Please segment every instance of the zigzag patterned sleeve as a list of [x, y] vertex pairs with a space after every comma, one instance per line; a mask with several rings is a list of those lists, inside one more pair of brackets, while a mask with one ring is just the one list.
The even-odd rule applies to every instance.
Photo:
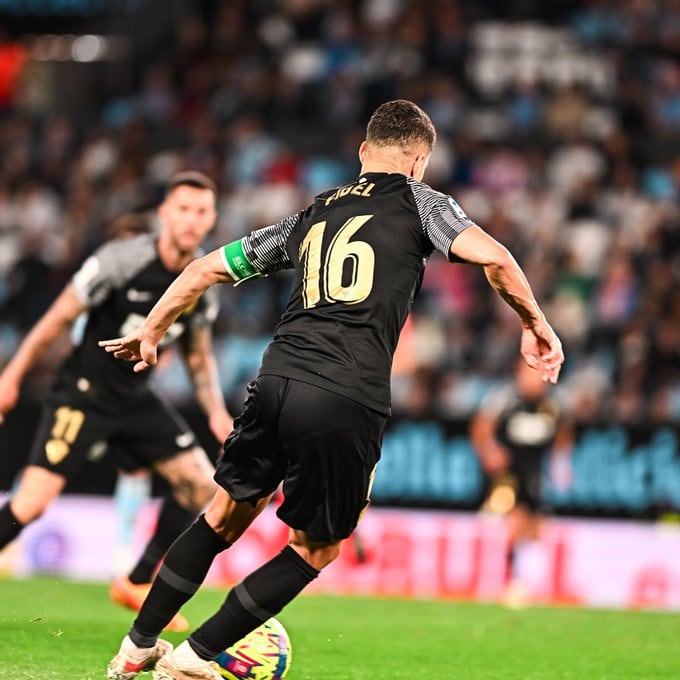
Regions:
[[301, 212], [284, 219], [273, 225], [253, 231], [243, 239], [243, 252], [252, 266], [261, 274], [265, 276], [281, 270], [293, 268], [293, 264], [288, 255], [286, 247], [289, 236], [300, 220]]
[[422, 223], [424, 233], [434, 246], [448, 258], [451, 259], [450, 250], [451, 244], [460, 233], [475, 224], [465, 213], [453, 198], [435, 190], [426, 184], [408, 177], [408, 183], [411, 188]]

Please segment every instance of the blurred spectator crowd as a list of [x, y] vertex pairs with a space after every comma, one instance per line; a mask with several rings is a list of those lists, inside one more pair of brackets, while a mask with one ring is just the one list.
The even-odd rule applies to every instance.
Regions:
[[[211, 248], [300, 209], [319, 191], [354, 178], [359, 170], [357, 151], [370, 111], [387, 99], [406, 97], [419, 103], [431, 116], [440, 134], [425, 181], [454, 196], [469, 216], [509, 247], [524, 268], [538, 298], [564, 342], [567, 361], [558, 392], [572, 417], [583, 421], [666, 422], [680, 417], [680, 0], [596, 0], [555, 4], [532, 15], [493, 12], [504, 4], [460, 0], [282, 0], [178, 3], [172, 39], [157, 48], [154, 59], [135, 64], [135, 88], [102, 95], [79, 116], [52, 110], [36, 95], [45, 72], [28, 54], [11, 96], [0, 97], [0, 362], [6, 359], [85, 256], [114, 232], [118, 216], [148, 210], [173, 172], [190, 167], [210, 174], [221, 187], [219, 224], [206, 247]], [[508, 376], [519, 346], [517, 317], [491, 293], [481, 271], [433, 256], [394, 363], [394, 410], [417, 416], [468, 417], [491, 386]], [[224, 290], [216, 334], [225, 392], [238, 399], [287, 298], [288, 278], [284, 275]], [[162, 378], [180, 400], [188, 393], [172, 369]]]

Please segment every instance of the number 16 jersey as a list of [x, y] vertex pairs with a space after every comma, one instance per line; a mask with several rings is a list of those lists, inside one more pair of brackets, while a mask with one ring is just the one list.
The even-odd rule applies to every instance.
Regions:
[[244, 270], [237, 272], [226, 246], [222, 250], [224, 265], [237, 280], [250, 273], [264, 275], [286, 268], [295, 269], [290, 299], [263, 358], [260, 375], [270, 374], [297, 379], [345, 396], [387, 415], [390, 409], [390, 376], [392, 360], [402, 326], [422, 281], [425, 263], [435, 248], [450, 258], [450, 245], [461, 232], [474, 224], [452, 198], [402, 174], [364, 173], [353, 183], [320, 194], [308, 208], [269, 227], [254, 231], [239, 243], [239, 255], [246, 260]]

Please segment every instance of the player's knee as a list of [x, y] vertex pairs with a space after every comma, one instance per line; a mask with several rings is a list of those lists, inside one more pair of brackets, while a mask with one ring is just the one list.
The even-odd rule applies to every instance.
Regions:
[[335, 544], [323, 547], [307, 548], [298, 549], [298, 552], [306, 562], [319, 571], [323, 569], [336, 559], [340, 550], [339, 545]]
[[321, 570], [327, 566], [338, 557], [340, 550], [340, 542], [330, 543], [317, 543], [309, 541], [306, 537], [300, 535], [301, 532], [293, 532], [289, 539], [289, 543], [305, 561], [317, 570]]

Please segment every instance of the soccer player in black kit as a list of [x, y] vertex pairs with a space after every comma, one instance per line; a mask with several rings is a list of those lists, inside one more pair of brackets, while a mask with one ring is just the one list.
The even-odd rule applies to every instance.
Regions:
[[521, 569], [517, 563], [518, 553], [534, 544], [539, 539], [543, 516], [547, 509], [542, 497], [542, 480], [544, 463], [554, 446], [567, 450], [571, 441], [571, 431], [561, 417], [558, 403], [550, 393], [551, 385], [540, 380], [540, 376], [523, 362], [518, 360], [512, 381], [491, 391], [483, 401], [470, 426], [470, 438], [489, 482], [489, 488], [484, 507], [491, 512], [504, 515], [508, 532], [507, 581], [504, 600], [507, 605], [518, 606], [531, 602], [531, 594], [527, 583], [523, 582]]
[[[428, 116], [412, 102], [399, 100], [380, 105], [369, 121], [366, 140], [360, 145], [361, 174], [353, 183], [322, 193], [307, 209], [216, 250], [188, 266], [164, 294], [140, 328], [124, 337], [100, 342], [108, 352], [142, 370], [156, 363], [156, 347], [178, 314], [216, 282], [235, 282], [287, 268], [295, 269], [291, 296], [232, 432], [225, 444], [215, 477], [219, 488], [208, 509], [169, 549], [145, 603], [108, 670], [108, 679], [126, 680], [151, 667], [154, 679], [217, 679], [221, 677], [210, 659], [281, 610], [338, 555], [341, 541], [351, 535], [367, 505], [390, 404], [390, 369], [398, 337], [422, 278], [426, 260], [436, 247], [449, 258], [480, 264], [493, 288], [517, 311], [521, 322], [521, 354], [547, 381], [556, 382], [563, 358], [560, 342], [540, 310], [523, 273], [508, 251], [470, 220], [453, 199], [421, 183], [435, 140], [435, 130]], [[165, 624], [200, 586], [215, 556], [232, 545], [264, 508], [281, 481], [284, 499], [276, 513], [290, 528], [288, 545], [276, 556], [232, 588], [221, 608], [173, 652], [158, 636]]]
[[[166, 479], [172, 489], [162, 504], [155, 532], [131, 573], [113, 582], [110, 596], [117, 602], [138, 610], [147, 593], [157, 564], [174, 539], [188, 527], [214, 494], [213, 467], [190, 428], [177, 411], [149, 387], [148, 378], [102, 352], [96, 343], [104, 335], [125, 333], [139, 325], [172, 280], [196, 256], [199, 245], [216, 223], [216, 187], [203, 173], [185, 172], [172, 178], [158, 212], [160, 232], [109, 240], [86, 260], [49, 309], [27, 335], [0, 376], [0, 421], [15, 406], [24, 377], [45, 357], [56, 340], [68, 332], [82, 313], [87, 315], [83, 336], [59, 369], [43, 409], [28, 462], [9, 501], [0, 510], [0, 549], [13, 540], [27, 524], [40, 517], [85, 462], [110, 454], [121, 469], [130, 470], [149, 467]], [[221, 393], [211, 339], [211, 326], [218, 308], [215, 292], [210, 290], [173, 324], [163, 343], [163, 348], [178, 339], [194, 385], [196, 397], [209, 419], [212, 431], [222, 442], [233, 426]], [[180, 615], [167, 622], [172, 630], [186, 630], [186, 621]]]

